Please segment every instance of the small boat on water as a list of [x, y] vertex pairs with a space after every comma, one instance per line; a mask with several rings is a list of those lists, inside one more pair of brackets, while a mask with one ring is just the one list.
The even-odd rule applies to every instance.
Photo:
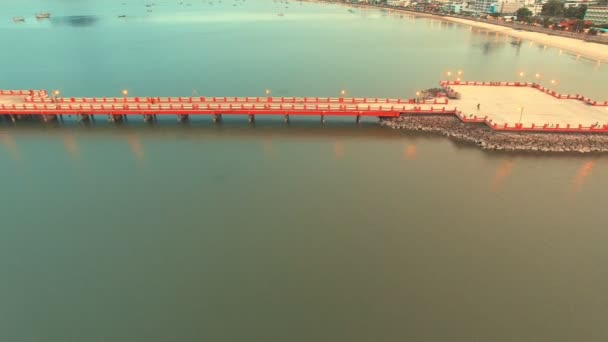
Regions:
[[37, 19], [45, 19], [50, 18], [51, 14], [47, 12], [40, 12], [42, 13], [37, 13], [36, 16]]
[[25, 18], [20, 16], [17, 16], [12, 18], [13, 22], [25, 22]]
[[126, 15], [118, 15], [118, 18], [126, 18]]
[[282, 16], [280, 17], [284, 16], [284, 13], [280, 12], [282, 13], [278, 13], [278, 16]]

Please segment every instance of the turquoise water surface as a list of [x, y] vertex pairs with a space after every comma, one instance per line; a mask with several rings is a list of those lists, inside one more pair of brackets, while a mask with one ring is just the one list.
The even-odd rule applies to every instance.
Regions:
[[[293, 119], [289, 126], [268, 117], [249, 127], [245, 118], [233, 117], [217, 127], [205, 116], [184, 127], [168, 117], [158, 126], [143, 125], [138, 119], [118, 127], [101, 120], [87, 128], [71, 120], [59, 126], [0, 123], [0, 341], [22, 342], [107, 341], [499, 341], [607, 341], [608, 287], [605, 210], [608, 160], [604, 155], [578, 155], [491, 153], [446, 138], [384, 129], [371, 120], [358, 127], [348, 119], [333, 119], [322, 127], [316, 119]], [[607, 66], [554, 49], [449, 23], [374, 10], [294, 1], [158, 1], [149, 8], [146, 1], [6, 0], [0, 2], [0, 89], [59, 89], [64, 96], [119, 96], [123, 88], [135, 96], [157, 95], [260, 96], [269, 88], [275, 96], [337, 96], [343, 88], [350, 96], [411, 97], [417, 90], [436, 86], [446, 71], [462, 70], [464, 80], [518, 80], [520, 70], [528, 77], [540, 72], [544, 85], [558, 79], [557, 90], [606, 99]], [[35, 12], [51, 11], [52, 19], [36, 21]], [[25, 16], [25, 23], [12, 23], [12, 16]]]

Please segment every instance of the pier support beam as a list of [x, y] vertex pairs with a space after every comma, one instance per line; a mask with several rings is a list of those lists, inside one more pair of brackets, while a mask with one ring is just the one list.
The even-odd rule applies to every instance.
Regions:
[[249, 115], [248, 116], [248, 122], [251, 124], [255, 123], [255, 116], [251, 114]]
[[90, 121], [91, 117], [90, 115], [86, 114], [82, 114], [78, 116], [78, 121], [88, 123]]
[[323, 124], [323, 126], [326, 122], [325, 115], [321, 115], [321, 124]]
[[44, 114], [46, 115], [42, 115], [42, 118], [43, 122], [47, 123], [52, 122], [56, 122], [57, 120], [57, 115], [51, 114]]
[[147, 123], [153, 123], [155, 120], [155, 118], [153, 114], [144, 114], [143, 117], [144, 122]]
[[289, 124], [290, 123], [290, 119], [289, 115], [285, 115], [284, 118], [284, 120], [285, 124]]
[[183, 123], [187, 123], [189, 120], [189, 115], [187, 114], [181, 114], [177, 116], [177, 118], [178, 122]]
[[358, 114], [356, 117], [356, 124], [360, 124], [361, 118], [360, 114], [359, 116]]
[[216, 123], [220, 123], [222, 120], [222, 115], [220, 114], [217, 114], [213, 115], [213, 122]]
[[115, 114], [110, 114], [108, 118], [108, 122], [113, 123], [120, 123], [122, 122], [124, 117], [123, 115]]

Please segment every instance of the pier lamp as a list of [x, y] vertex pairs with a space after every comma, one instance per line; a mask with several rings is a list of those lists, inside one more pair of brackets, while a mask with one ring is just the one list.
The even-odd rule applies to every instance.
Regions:
[[536, 73], [535, 76], [538, 80], [539, 79], [541, 78], [541, 74], [540, 73]]
[[520, 110], [519, 124], [521, 124], [522, 117], [524, 109], [524, 107], [522, 106], [520, 107], [518, 107], [519, 112]]
[[525, 76], [525, 74], [522, 70], [521, 72], [520, 70], [519, 75], [521, 77]]
[[266, 88], [265, 93], [268, 97], [271, 93], [272, 92], [268, 89], [267, 90]]
[[419, 102], [419, 98], [421, 94], [420, 90], [419, 92], [418, 90], [416, 93], [416, 102]]
[[56, 101], [57, 101], [58, 96], [60, 95], [60, 91], [58, 90], [53, 90], [52, 94], [53, 94], [55, 102]]
[[559, 82], [557, 80], [553, 79], [552, 78], [551, 83], [553, 85], [555, 85]]
[[452, 75], [452, 72], [451, 71], [447, 71], [446, 74], [448, 77]]
[[121, 92], [124, 98], [125, 97], [128, 95], [128, 90], [124, 89], [121, 91]]
[[347, 90], [341, 90], [340, 92], [341, 96], [345, 96], [347, 92], [345, 91]]
[[458, 76], [461, 76], [463, 73], [463, 71], [459, 70], [457, 73]]

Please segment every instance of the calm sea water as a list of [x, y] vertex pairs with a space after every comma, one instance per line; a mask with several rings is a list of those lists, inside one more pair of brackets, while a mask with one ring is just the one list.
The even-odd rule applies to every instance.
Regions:
[[[370, 121], [361, 126], [333, 118], [324, 128], [315, 120], [294, 119], [289, 128], [271, 119], [259, 120], [255, 127], [247, 126], [244, 118], [232, 118], [219, 128], [203, 117], [184, 127], [171, 118], [154, 128], [133, 121], [119, 128], [100, 121], [89, 129], [70, 121], [60, 127], [0, 125], [0, 341], [22, 342], [241, 341], [606, 341], [608, 337], [608, 231], [605, 216], [608, 158], [602, 155], [553, 155], [490, 153], [446, 138], [387, 130]], [[515, 80], [519, 71], [559, 80], [557, 90], [606, 98], [607, 66], [524, 41], [512, 45], [512, 39], [426, 19], [331, 5], [261, 1], [159, 1], [147, 11], [146, 2], [129, 0], [81, 1], [4, 0], [0, 4], [0, 88], [60, 89], [65, 96], [118, 96], [124, 87], [134, 95], [262, 95], [267, 87], [277, 96], [335, 96], [344, 88], [353, 96], [409, 97], [418, 89], [435, 86], [445, 71], [463, 70], [465, 80]], [[53, 13], [52, 20], [36, 21], [33, 15], [41, 10]], [[11, 16], [26, 16], [25, 24], [13, 24]]]

